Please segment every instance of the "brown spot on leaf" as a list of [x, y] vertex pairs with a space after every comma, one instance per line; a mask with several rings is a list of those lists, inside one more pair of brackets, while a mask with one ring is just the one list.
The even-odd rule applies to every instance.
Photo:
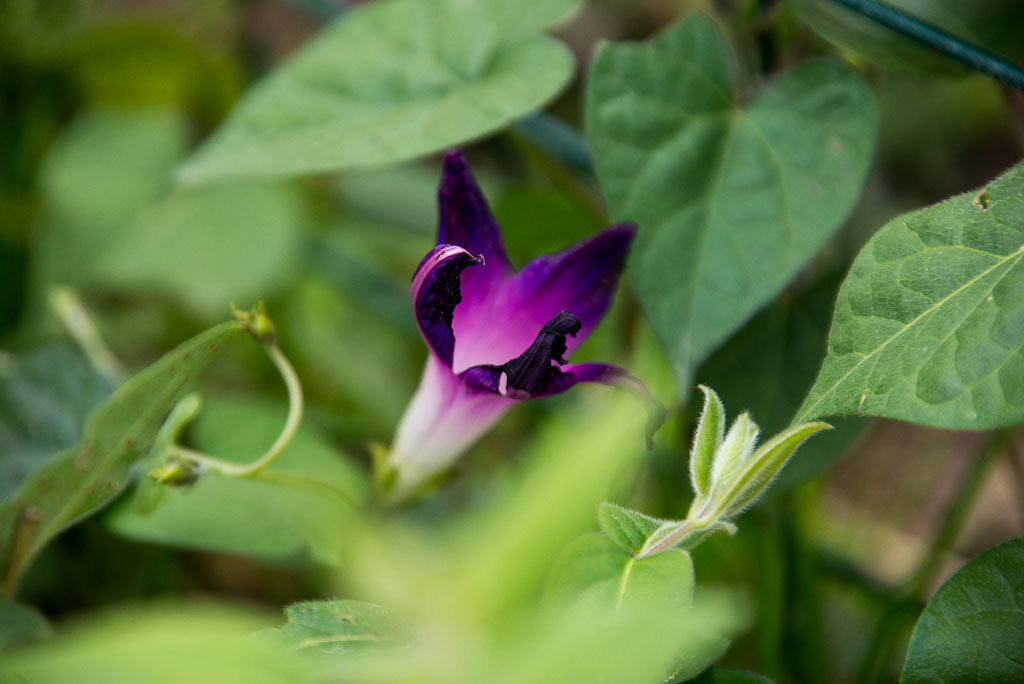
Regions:
[[989, 208], [990, 196], [987, 189], [983, 189], [974, 197], [973, 204], [980, 209], [978, 210], [984, 211]]

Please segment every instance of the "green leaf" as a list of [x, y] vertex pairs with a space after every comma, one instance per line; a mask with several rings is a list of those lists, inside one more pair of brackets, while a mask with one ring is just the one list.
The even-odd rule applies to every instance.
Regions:
[[283, 643], [293, 650], [307, 649], [324, 653], [346, 652], [355, 648], [395, 641], [401, 638], [402, 628], [393, 610], [379, 605], [355, 600], [334, 600], [330, 601], [310, 601], [289, 605], [284, 612], [288, 622], [277, 630], [273, 630]]
[[962, 429], [985, 429], [1024, 422], [1024, 234], [1024, 164], [1018, 165], [981, 190], [960, 195], [933, 206], [902, 215], [884, 226], [861, 250], [839, 292], [825, 362], [797, 417], [801, 421], [821, 416], [852, 413], [890, 417], [933, 426]]
[[0, 652], [26, 643], [43, 639], [50, 635], [50, 628], [44, 617], [36, 609], [0, 598]]
[[585, 596], [593, 596], [614, 606], [623, 606], [636, 601], [658, 602], [670, 609], [685, 610], [692, 602], [694, 585], [693, 568], [689, 554], [680, 550], [672, 550], [639, 560], [606, 536], [594, 533], [581, 536], [569, 544], [558, 557], [548, 579], [546, 592], [549, 599], [559, 601], [573, 600]]
[[[566, 84], [573, 72], [570, 52], [555, 40], [528, 30], [535, 27], [527, 12], [511, 12], [492, 0], [383, 0], [349, 10], [248, 93], [218, 131], [181, 169], [180, 179], [190, 183], [231, 176], [281, 176], [395, 162], [436, 151], [491, 132], [545, 104]], [[552, 18], [547, 12], [540, 12], [543, 21]]]
[[158, 684], [178, 684], [185, 681], [202, 682], [246, 682], [250, 684], [309, 683], [320, 681], [307, 660], [291, 656], [282, 646], [251, 637], [252, 631], [260, 626], [260, 620], [248, 612], [203, 603], [122, 610], [84, 621], [45, 643], [4, 655], [0, 662], [0, 681], [58, 684], [74, 681], [118, 683], [143, 682]]
[[1024, 538], [1017, 538], [986, 550], [961, 569], [940, 588], [928, 603], [914, 631], [901, 678], [901, 684], [978, 684], [994, 682], [1015, 682], [1024, 680]]
[[[791, 427], [776, 435], [766, 442], [756, 451], [742, 470], [729, 481], [715, 484], [721, 487], [722, 517], [727, 519], [735, 517], [758, 500], [765, 490], [778, 475], [794, 452], [809, 438], [820, 431], [830, 429], [831, 425], [821, 422], [812, 422]], [[712, 499], [718, 504], [717, 495], [712, 494]]]
[[602, 502], [598, 509], [598, 519], [601, 529], [607, 537], [631, 554], [636, 554], [643, 546], [648, 537], [665, 522], [609, 502]]
[[716, 454], [723, 442], [726, 417], [725, 409], [717, 393], [709, 387], [702, 385], [698, 388], [704, 395], [704, 406], [696, 427], [690, 455], [690, 466], [691, 482], [695, 494], [699, 495], [707, 491], [710, 485], [712, 468]]
[[688, 394], [693, 367], [779, 291], [836, 230], [854, 203], [870, 162], [877, 126], [877, 116], [871, 92], [854, 70], [832, 59], [815, 59], [767, 84], [750, 102], [742, 103], [735, 94], [732, 57], [712, 21], [702, 14], [693, 14], [649, 42], [635, 45], [606, 45], [599, 50], [591, 68], [587, 97], [587, 127], [601, 184], [615, 220], [635, 220], [640, 228], [629, 264], [643, 305], [668, 352], [681, 395]]
[[74, 445], [81, 435], [83, 425], [90, 410], [112, 391], [110, 385], [103, 375], [93, 369], [71, 347], [54, 345], [42, 348], [21, 356], [11, 356], [8, 361], [0, 359], [0, 455], [0, 501], [12, 495], [24, 478], [55, 454]]
[[[214, 473], [203, 474], [191, 489], [163, 488], [157, 505], [151, 509], [148, 488], [160, 486], [147, 481], [140, 482], [135, 495], [120, 502], [104, 519], [104, 524], [119, 534], [133, 539], [182, 547], [249, 555], [272, 559], [296, 559], [306, 551], [320, 562], [339, 566], [346, 539], [346, 523], [355, 508], [369, 494], [366, 478], [313, 429], [305, 424], [275, 461], [259, 474], [245, 478], [224, 477]], [[247, 462], [255, 459], [275, 440], [287, 413], [286, 406], [250, 400], [207, 400], [190, 432], [199, 450], [229, 461]]]
[[242, 331], [236, 323], [230, 322], [212, 328], [184, 343], [126, 382], [111, 396], [90, 413], [82, 438], [78, 445], [54, 457], [23, 483], [14, 497], [0, 503], [0, 572], [4, 591], [12, 593], [20, 576], [47, 543], [63, 530], [109, 503], [125, 486], [132, 465], [147, 453], [157, 431], [173, 405], [192, 385], [197, 375], [227, 341]]
[[101, 278], [104, 285], [131, 291], [150, 289], [183, 301], [202, 317], [215, 317], [232, 301], [240, 302], [269, 296], [286, 285], [298, 262], [302, 222], [302, 208], [298, 196], [290, 188], [262, 183], [230, 183], [175, 192], [149, 208], [112, 243], [96, 264], [96, 279]]
[[35, 297], [42, 303], [51, 284], [81, 285], [117, 289], [137, 294], [154, 291], [176, 299], [204, 318], [218, 318], [229, 302], [268, 296], [285, 285], [297, 266], [303, 216], [300, 200], [292, 189], [263, 183], [233, 183], [204, 188], [167, 190], [168, 178], [176, 159], [185, 152], [186, 128], [181, 115], [164, 109], [115, 111], [95, 110], [81, 115], [56, 145], [44, 164], [43, 183], [46, 215], [37, 254]]
[[[789, 426], [821, 367], [828, 335], [828, 325], [839, 284], [838, 274], [796, 295], [784, 295], [752, 319], [699, 369], [698, 378], [704, 383], [715, 388], [726, 405], [743, 406], [754, 415], [765, 434], [776, 434]], [[859, 418], [829, 420], [835, 429], [819, 435], [802, 446], [791, 459], [765, 496], [774, 497], [818, 474], [842, 456], [870, 422]]]
[[[702, 612], [702, 604], [693, 600], [694, 579], [692, 562], [688, 553], [677, 548], [638, 560], [602, 534], [589, 534], [580, 537], [569, 544], [556, 560], [546, 585], [545, 597], [553, 606], [592, 603], [628, 614], [656, 608], [661, 615], [698, 615]], [[678, 678], [693, 677], [718, 658], [728, 645], [728, 638], [738, 626], [738, 620], [727, 626], [712, 620], [703, 626], [703, 630], [690, 632], [686, 641], [678, 646], [678, 657], [672, 668]]]
[[187, 132], [182, 116], [169, 110], [93, 110], [79, 115], [55, 143], [41, 168], [41, 182], [45, 211], [39, 244], [35, 247], [38, 287], [44, 297], [49, 284], [77, 285], [95, 272], [95, 265], [108, 247], [121, 237], [124, 229], [164, 190], [168, 173], [186, 148]]

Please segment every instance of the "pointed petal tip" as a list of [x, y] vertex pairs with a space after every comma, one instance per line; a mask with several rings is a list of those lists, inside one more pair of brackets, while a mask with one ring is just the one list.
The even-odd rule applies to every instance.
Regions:
[[468, 168], [464, 155], [460, 149], [456, 148], [449, 148], [443, 152], [443, 167], [445, 172], [452, 172], [464, 170]]

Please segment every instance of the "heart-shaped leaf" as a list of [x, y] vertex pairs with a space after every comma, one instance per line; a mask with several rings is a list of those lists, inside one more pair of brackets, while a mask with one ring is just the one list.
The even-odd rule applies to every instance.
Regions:
[[622, 606], [632, 601], [654, 601], [683, 610], [692, 602], [694, 577], [692, 563], [687, 551], [673, 550], [638, 560], [610, 539], [600, 534], [589, 534], [578, 538], [567, 546], [557, 560], [546, 585], [549, 597], [562, 600], [576, 598], [585, 594], [609, 601], [611, 605]]
[[860, 252], [838, 294], [826, 358], [817, 379], [798, 414], [797, 420], [847, 413], [883, 416], [934, 426], [962, 429], [981, 429], [1024, 423], [1024, 250], [1024, 164], [1018, 165], [978, 192], [965, 193], [938, 204], [897, 217], [876, 233]]
[[688, 396], [693, 367], [781, 289], [837, 229], [852, 206], [865, 177], [876, 137], [877, 117], [872, 94], [854, 70], [833, 59], [815, 59], [767, 84], [752, 100], [744, 104], [736, 94], [732, 58], [718, 30], [708, 17], [696, 12], [645, 44], [607, 45], [598, 51], [591, 69], [587, 97], [587, 125], [598, 175], [614, 219], [637, 221], [640, 230], [629, 262], [639, 297], [669, 355], [681, 396]]
[[901, 678], [901, 684], [974, 684], [1024, 681], [1024, 610], [1024, 538], [1017, 538], [989, 549], [970, 562], [943, 585], [928, 603], [914, 631]]
[[[431, 152], [487, 134], [545, 104], [572, 76], [572, 56], [562, 44], [538, 33], [529, 12], [518, 12], [519, 20], [492, 0], [381, 0], [348, 11], [248, 93], [218, 131], [181, 169], [181, 180], [193, 182], [228, 176], [281, 176], [395, 162]], [[542, 11], [539, 18], [552, 21], [572, 5], [559, 1], [554, 12]]]

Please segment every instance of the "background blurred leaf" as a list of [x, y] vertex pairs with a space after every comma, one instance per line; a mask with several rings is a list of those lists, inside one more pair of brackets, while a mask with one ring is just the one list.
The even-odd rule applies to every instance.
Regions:
[[[279, 319], [282, 339], [296, 350], [296, 360], [305, 387], [341, 409], [332, 418], [340, 419], [339, 429], [362, 441], [371, 435], [381, 440], [387, 440], [415, 389], [415, 379], [422, 363], [423, 350], [406, 326], [394, 326], [390, 320], [392, 286], [400, 287], [401, 280], [389, 281], [388, 288], [364, 291], [357, 287], [339, 291], [317, 277], [303, 280], [293, 290]], [[341, 269], [348, 264], [361, 263], [332, 248], [322, 250], [314, 260], [317, 264]], [[350, 282], [369, 271], [355, 266], [331, 280]], [[413, 323], [407, 290], [402, 288], [394, 310], [400, 301], [405, 319]]]
[[[337, 565], [346, 543], [346, 520], [369, 493], [366, 478], [307, 424], [274, 462], [257, 476], [235, 479], [207, 473], [190, 489], [164, 488], [154, 510], [148, 510], [148, 488], [160, 486], [147, 481], [139, 482], [134, 496], [125, 497], [103, 520], [110, 529], [132, 539], [205, 550], [242, 554], [274, 559], [295, 559], [307, 552], [317, 561]], [[191, 432], [198, 449], [229, 461], [250, 462], [260, 455], [275, 439], [285, 419], [287, 407], [251, 400], [207, 400]]]
[[0, 569], [5, 593], [12, 594], [20, 576], [47, 542], [69, 526], [105, 505], [123, 489], [133, 463], [146, 454], [157, 431], [171, 407], [187, 390], [197, 375], [223, 345], [242, 330], [235, 322], [219, 325], [187, 341], [129, 380], [90, 414], [81, 440], [77, 446], [52, 458], [21, 485], [15, 496], [0, 503]]
[[204, 319], [223, 314], [229, 302], [242, 302], [267, 296], [281, 289], [297, 266], [302, 219], [302, 207], [298, 197], [289, 188], [267, 184], [225, 184], [174, 192], [148, 209], [114, 241], [96, 263], [95, 274], [106, 286], [131, 291], [152, 289], [184, 302]]
[[53, 345], [19, 356], [13, 356], [0, 360], [0, 455], [0, 501], [11, 496], [24, 478], [55, 454], [74, 445], [80, 437], [87, 415], [112, 389], [103, 375], [89, 366], [79, 354], [69, 347]]
[[902, 215], [884, 226], [861, 250], [838, 294], [825, 364], [799, 412], [798, 420], [848, 413], [884, 416], [946, 428], [981, 429], [1024, 422], [1024, 240], [1024, 164], [1019, 164], [980, 191], [962, 194], [933, 206]]
[[744, 109], [736, 97], [729, 51], [710, 18], [695, 13], [646, 44], [603, 46], [592, 63], [587, 99], [587, 125], [598, 173], [614, 220], [635, 220], [641, 228], [629, 262], [641, 301], [668, 352], [681, 396], [687, 396], [694, 366], [762, 305], [771, 299], [838, 228], [857, 196], [870, 162], [877, 125], [872, 93], [852, 69], [831, 59], [811, 60], [767, 85]]
[[[968, 74], [965, 67], [830, 0], [793, 0], [799, 16], [817, 32], [832, 42], [852, 50], [890, 69], [946, 74]], [[1001, 54], [1012, 61], [1024, 55], [1024, 46], [1020, 38], [1024, 29], [1024, 5], [1014, 0], [976, 0], [966, 3], [955, 0], [888, 0], [888, 4], [901, 9], [921, 20], [976, 45]]]
[[111, 107], [174, 107], [196, 114], [209, 124], [218, 121], [230, 107], [241, 89], [240, 73], [228, 55], [211, 50], [210, 46], [186, 39], [170, 28], [156, 24], [118, 23], [83, 32], [68, 48], [66, 54], [72, 76], [80, 93], [92, 106]]
[[966, 565], [944, 584], [928, 603], [914, 631], [901, 678], [901, 684], [980, 684], [984, 682], [1011, 682], [1024, 680], [1024, 538], [1018, 538], [988, 549]]
[[[752, 319], [700, 367], [697, 376], [700, 382], [714, 388], [728, 407], [737, 414], [742, 410], [748, 410], [766, 435], [777, 434], [789, 426], [821, 367], [828, 335], [828, 322], [838, 286], [838, 277], [827, 277], [817, 284], [797, 294], [784, 294]], [[862, 433], [869, 421], [859, 418], [829, 420], [835, 429], [821, 432], [800, 447], [768, 491], [768, 496], [776, 496], [822, 472], [841, 457]]]
[[89, 275], [101, 256], [149, 204], [165, 191], [167, 174], [186, 147], [186, 127], [180, 116], [168, 110], [98, 110], [82, 113], [55, 144], [40, 173], [46, 212], [35, 257], [37, 289], [43, 296], [50, 284], [78, 285]]
[[[508, 20], [510, 14], [492, 0], [387, 0], [354, 8], [333, 23], [248, 93], [217, 132], [181, 169], [181, 179], [193, 182], [228, 176], [278, 176], [394, 162], [435, 151], [488, 133], [541, 106], [561, 89], [572, 75], [572, 56], [564, 46], [549, 37], [527, 32], [534, 22]], [[517, 7], [515, 17], [530, 17]]]
[[300, 200], [289, 188], [262, 183], [219, 184], [211, 187], [169, 191], [165, 184], [174, 162], [185, 151], [184, 120], [169, 110], [95, 110], [82, 115], [59, 142], [44, 168], [44, 193], [48, 211], [36, 257], [36, 296], [40, 298], [50, 284], [87, 284], [137, 293], [150, 291], [178, 300], [206, 320], [220, 316], [230, 302], [268, 296], [285, 284], [298, 263], [300, 236], [304, 221]]
[[0, 652], [22, 644], [42, 639], [50, 635], [50, 628], [44, 617], [33, 608], [0, 598]]
[[0, 679], [38, 684], [55, 684], [73, 681], [86, 683], [125, 684], [140, 682], [179, 684], [183, 681], [202, 682], [247, 682], [253, 684], [303, 683], [316, 681], [306, 660], [289, 655], [284, 649], [249, 635], [262, 624], [251, 613], [203, 604], [126, 609], [79, 624], [45, 645], [8, 654], [0, 662]]
[[606, 226], [595, 217], [593, 211], [581, 205], [565, 194], [551, 189], [531, 187], [510, 187], [499, 193], [494, 204], [494, 213], [501, 227], [504, 244], [513, 263], [522, 265], [541, 254], [547, 254], [555, 252], [593, 235]]

